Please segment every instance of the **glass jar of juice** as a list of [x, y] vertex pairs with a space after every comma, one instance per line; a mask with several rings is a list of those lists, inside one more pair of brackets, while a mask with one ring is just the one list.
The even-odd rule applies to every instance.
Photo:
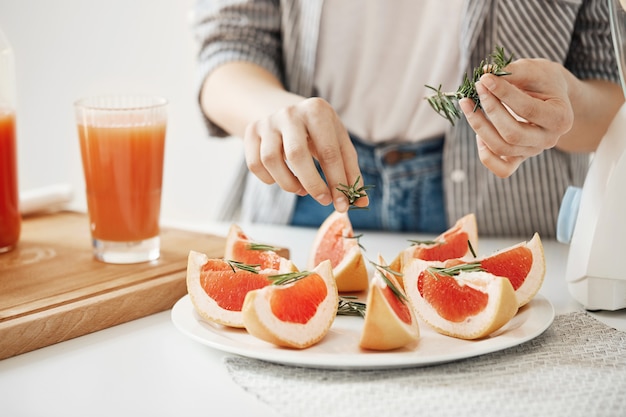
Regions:
[[15, 116], [16, 90], [14, 59], [12, 49], [2, 30], [0, 28], [0, 253], [6, 252], [15, 247], [19, 239], [21, 227], [21, 218], [19, 209], [17, 171], [17, 153]]

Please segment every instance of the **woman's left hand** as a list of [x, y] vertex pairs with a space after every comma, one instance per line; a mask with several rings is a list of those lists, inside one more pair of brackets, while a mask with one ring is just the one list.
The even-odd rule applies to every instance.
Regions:
[[511, 74], [499, 77], [489, 73], [482, 76], [476, 87], [483, 111], [475, 110], [473, 100], [465, 98], [460, 101], [460, 106], [470, 125], [476, 133], [479, 158], [484, 165], [498, 176], [504, 178], [512, 175], [524, 160], [556, 146], [560, 138], [572, 128], [574, 121], [574, 110], [570, 99], [569, 92], [572, 75], [562, 65], [543, 59], [520, 59], [510, 64], [504, 69]]

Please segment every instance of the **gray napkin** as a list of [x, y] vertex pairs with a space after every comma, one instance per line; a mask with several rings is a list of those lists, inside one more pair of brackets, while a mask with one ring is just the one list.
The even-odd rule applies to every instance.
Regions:
[[275, 410], [277, 415], [306, 417], [361, 416], [478, 416], [482, 417], [579, 416], [626, 417], [626, 333], [610, 328], [582, 311], [557, 316], [549, 329], [537, 338], [515, 347], [473, 358], [429, 367], [385, 370], [330, 370], [293, 367], [240, 357], [227, 357], [224, 362], [233, 380], [244, 389]]

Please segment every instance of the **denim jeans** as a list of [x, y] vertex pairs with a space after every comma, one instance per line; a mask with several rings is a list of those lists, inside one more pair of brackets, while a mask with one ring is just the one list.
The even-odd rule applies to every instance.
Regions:
[[[373, 146], [364, 143], [352, 135], [353, 142], [357, 151], [364, 184], [374, 186], [367, 191], [369, 198], [369, 209], [350, 209], [349, 216], [354, 229], [396, 231], [440, 234], [448, 228], [444, 203], [442, 179], [442, 162], [443, 138], [432, 139], [408, 144], [392, 144]], [[334, 209], [332, 205], [322, 206], [308, 195], [303, 197], [298, 197], [291, 221], [291, 225], [318, 227]]]

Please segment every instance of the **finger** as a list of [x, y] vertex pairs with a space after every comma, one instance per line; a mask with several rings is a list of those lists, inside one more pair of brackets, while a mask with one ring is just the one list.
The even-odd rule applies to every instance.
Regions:
[[[293, 163], [288, 160], [285, 151], [285, 145], [283, 132], [273, 131], [266, 134], [263, 138], [260, 149], [260, 157], [264, 167], [271, 175], [279, 186], [286, 191], [302, 195], [306, 195], [306, 189], [292, 170]], [[297, 147], [299, 143], [306, 143], [306, 138], [292, 137], [287, 137], [291, 147]], [[298, 146], [304, 146], [306, 149], [306, 144]]]
[[283, 144], [285, 157], [294, 174], [299, 180], [305, 192], [309, 194], [322, 205], [329, 205], [332, 201], [332, 196], [326, 183], [319, 173], [310, 150], [311, 140], [308, 133], [302, 125], [295, 127], [292, 124], [283, 131]]
[[277, 183], [280, 187], [289, 192], [301, 194], [305, 191], [299, 181], [292, 172], [285, 161], [283, 150], [283, 142], [281, 132], [272, 128], [265, 122], [256, 122], [246, 129], [244, 149], [249, 170], [267, 184]]
[[[346, 157], [349, 164], [358, 166], [356, 159], [356, 153], [345, 128], [335, 115], [333, 110], [322, 100], [310, 102], [312, 107], [307, 114], [307, 123], [309, 135], [311, 139], [310, 143], [326, 179], [333, 203], [337, 211], [344, 212], [348, 210], [349, 203], [345, 195], [339, 190], [340, 184], [347, 184], [349, 180], [346, 171]], [[356, 176], [352, 181], [356, 181]]]
[[[472, 127], [494, 153], [503, 156], [532, 156], [541, 152], [544, 148], [546, 132], [534, 125], [520, 121], [496, 98], [478, 82], [475, 87], [478, 92], [483, 112], [474, 112], [468, 116], [468, 121]], [[466, 104], [461, 108], [465, 110]]]
[[[528, 122], [521, 117], [500, 99], [493, 94], [482, 82], [477, 82], [475, 86], [480, 99], [482, 109], [503, 142], [499, 145], [503, 149], [496, 149], [497, 143], [490, 143], [490, 148], [498, 153], [507, 154], [506, 148], [510, 149], [510, 154], [516, 155], [525, 154], [526, 150], [524, 148], [540, 146], [544, 135], [541, 128], [534, 124]], [[485, 135], [480, 136], [487, 138]]]
[[[359, 193], [363, 196], [354, 201], [353, 205], [359, 207], [367, 207], [369, 204], [369, 198], [367, 195], [367, 190], [364, 189], [365, 185], [358, 162], [358, 155], [354, 146], [345, 128], [341, 125], [336, 127], [343, 134], [339, 137], [343, 138], [340, 144], [340, 151], [343, 157], [345, 171], [346, 171], [347, 185], [355, 185], [356, 189], [363, 190]], [[336, 186], [335, 190], [340, 193], [343, 194]]]
[[243, 139], [244, 153], [245, 159], [249, 170], [263, 182], [267, 184], [273, 184], [275, 181], [269, 172], [265, 168], [261, 160], [260, 155], [261, 137], [257, 132], [253, 123], [246, 128]]
[[[495, 127], [491, 120], [487, 118], [486, 114], [481, 111], [475, 110], [475, 105], [473, 101], [469, 99], [462, 99], [459, 103], [462, 111], [463, 111], [468, 122], [477, 135], [480, 136], [492, 151], [500, 155], [518, 155], [523, 154], [524, 150], [520, 147], [512, 145], [503, 139], [500, 133]], [[480, 88], [477, 84], [477, 90]]]
[[492, 152], [479, 136], [476, 137], [477, 143], [478, 155], [482, 164], [500, 178], [506, 178], [514, 173], [526, 158], [521, 156], [513, 157], [507, 156], [509, 157], [500, 156]]
[[[479, 84], [494, 97], [499, 101], [506, 104], [507, 109], [519, 120], [526, 121], [538, 128], [552, 130], [560, 134], [567, 133], [573, 124], [573, 112], [569, 103], [565, 98], [566, 94], [564, 90], [559, 89], [554, 85], [548, 86], [541, 95], [521, 90], [508, 81], [512, 78], [494, 76], [493, 74], [486, 74], [481, 77]], [[481, 96], [481, 103], [484, 101]]]

